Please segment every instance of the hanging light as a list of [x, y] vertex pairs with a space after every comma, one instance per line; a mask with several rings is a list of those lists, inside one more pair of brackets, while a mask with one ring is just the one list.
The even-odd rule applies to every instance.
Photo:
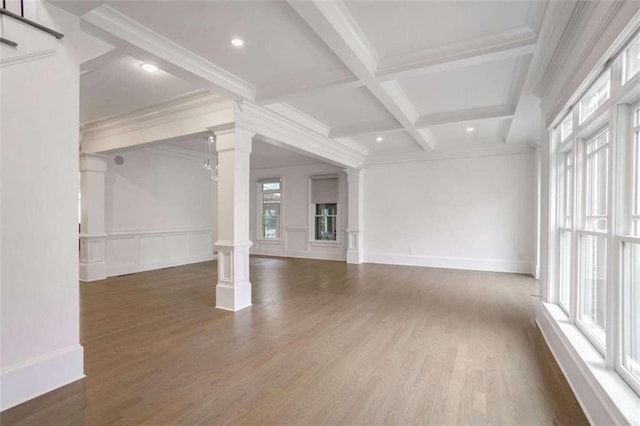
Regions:
[[206, 139], [206, 149], [207, 157], [204, 162], [204, 169], [211, 173], [211, 179], [217, 182], [218, 176], [218, 164], [217, 157], [215, 149], [215, 137], [212, 135]]

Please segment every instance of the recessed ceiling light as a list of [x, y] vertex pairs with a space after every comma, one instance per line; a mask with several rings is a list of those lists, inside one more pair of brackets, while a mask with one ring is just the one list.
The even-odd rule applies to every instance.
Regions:
[[231, 40], [231, 44], [236, 47], [241, 47], [244, 45], [244, 41], [242, 39], [238, 38], [234, 38]]
[[467, 133], [471, 133], [474, 132], [475, 128], [473, 127], [469, 127], [466, 129]]
[[377, 137], [376, 138], [376, 142], [381, 142], [383, 141], [383, 137], [379, 136]]
[[145, 71], [152, 73], [159, 71], [159, 68], [155, 65], [148, 63], [142, 63], [139, 67]]

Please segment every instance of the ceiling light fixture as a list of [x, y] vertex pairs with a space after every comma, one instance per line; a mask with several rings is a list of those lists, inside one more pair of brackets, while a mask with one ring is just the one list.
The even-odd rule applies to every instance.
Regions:
[[236, 47], [241, 47], [244, 45], [244, 41], [242, 39], [238, 38], [234, 38], [231, 40], [231, 44]]
[[155, 65], [148, 63], [142, 63], [141, 65], [140, 63], [140, 68], [147, 72], [154, 73], [160, 70], [159, 69], [156, 65]]
[[471, 133], [474, 132], [475, 128], [471, 127], [468, 127], [466, 130], [467, 133]]
[[376, 142], [381, 142], [383, 141], [383, 137], [379, 136], [377, 137], [376, 138]]

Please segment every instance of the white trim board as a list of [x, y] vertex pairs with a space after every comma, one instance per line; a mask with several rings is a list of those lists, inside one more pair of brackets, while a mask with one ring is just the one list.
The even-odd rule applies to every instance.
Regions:
[[541, 302], [538, 308], [536, 322], [546, 342], [590, 423], [594, 425], [614, 425], [629, 424], [636, 425], [640, 424], [640, 399], [615, 371], [606, 368], [604, 360], [600, 354], [583, 335], [576, 326], [568, 321], [563, 311], [556, 305]]
[[83, 349], [82, 345], [75, 345], [68, 348], [48, 353], [12, 366], [0, 371], [0, 410], [3, 411], [58, 388], [84, 378]]
[[324, 252], [309, 252], [305, 251], [283, 250], [268, 250], [262, 249], [258, 250], [250, 249], [250, 255], [289, 258], [296, 258], [316, 260], [346, 261], [346, 254], [336, 254]]
[[396, 265], [413, 266], [452, 269], [513, 273], [534, 274], [532, 262], [528, 261], [505, 260], [499, 259], [484, 259], [428, 256], [395, 254], [383, 254], [365, 253], [364, 258], [364, 263], [370, 263]]

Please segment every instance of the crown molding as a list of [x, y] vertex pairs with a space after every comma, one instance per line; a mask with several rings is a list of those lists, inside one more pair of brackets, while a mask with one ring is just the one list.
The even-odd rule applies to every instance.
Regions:
[[152, 146], [144, 148], [144, 150], [155, 153], [175, 157], [196, 161], [195, 160], [199, 161], [204, 160], [208, 158], [207, 154], [203, 152], [202, 153], [187, 149], [169, 145], [159, 145], [157, 146]]
[[160, 65], [177, 75], [185, 71], [214, 85], [217, 91], [233, 99], [255, 99], [256, 90], [254, 86], [239, 78], [233, 74], [187, 49], [105, 4], [104, 3], [82, 16], [82, 20], [96, 29], [109, 39], [108, 42], [126, 51], [141, 49], [146, 56], [151, 55], [160, 60]]
[[499, 143], [477, 148], [460, 147], [449, 149], [441, 149], [437, 151], [429, 151], [400, 154], [395, 155], [381, 154], [368, 157], [364, 165], [365, 168], [381, 165], [389, 165], [402, 163], [434, 161], [469, 158], [484, 157], [519, 155], [531, 154], [534, 150], [529, 144], [510, 144]]
[[376, 76], [380, 81], [422, 74], [429, 72], [444, 71], [455, 68], [465, 67], [482, 63], [526, 55], [535, 52], [537, 36], [529, 27], [519, 27], [500, 33], [488, 35], [443, 46], [415, 51], [406, 54], [390, 56], [381, 58], [377, 69]]
[[330, 132], [329, 126], [286, 103], [277, 103], [266, 106], [266, 108], [309, 129], [314, 131], [323, 136], [328, 137]]

